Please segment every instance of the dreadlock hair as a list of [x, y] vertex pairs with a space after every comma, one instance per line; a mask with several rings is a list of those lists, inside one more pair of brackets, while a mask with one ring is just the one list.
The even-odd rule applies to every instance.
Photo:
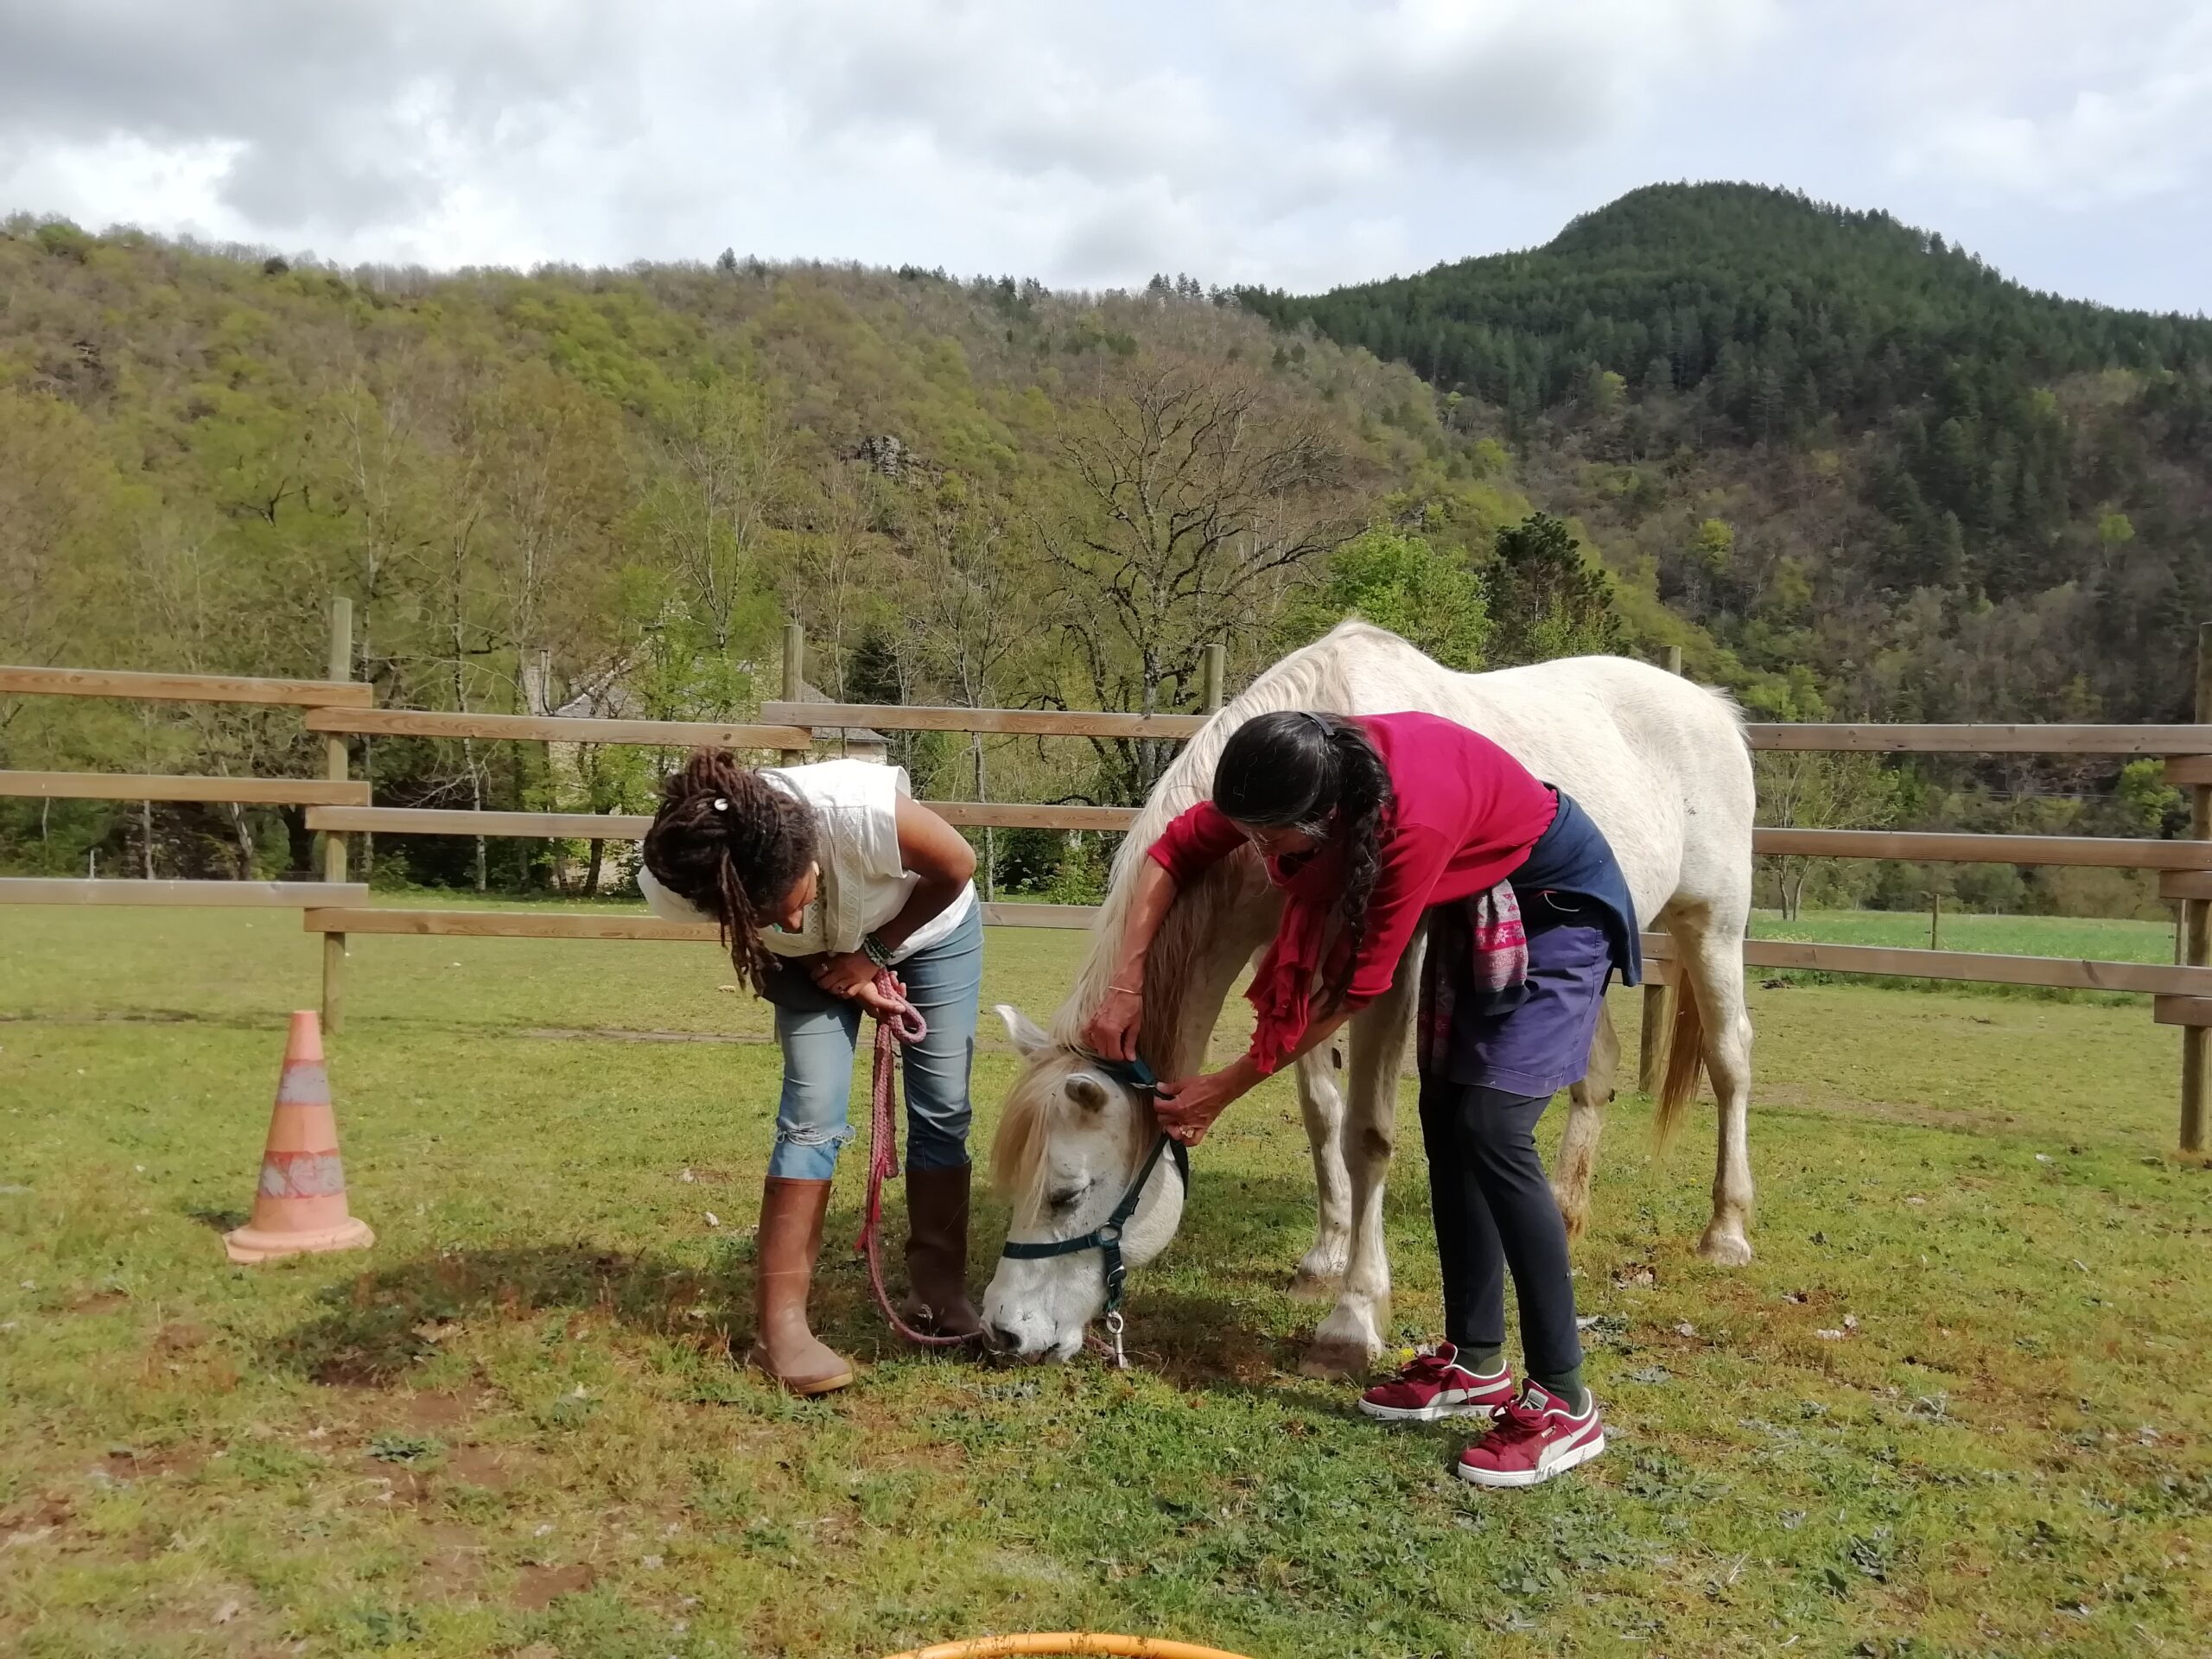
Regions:
[[664, 887], [716, 918], [739, 977], [761, 994], [770, 959], [758, 936], [766, 912], [784, 899], [805, 874], [817, 853], [817, 826], [811, 809], [721, 748], [701, 748], [664, 784], [662, 801], [643, 843], [643, 862]]
[[1341, 969], [1327, 988], [1327, 1001], [1338, 1000], [1349, 983], [1366, 932], [1367, 911], [1381, 872], [1381, 843], [1384, 816], [1394, 791], [1381, 756], [1356, 721], [1334, 714], [1294, 710], [1255, 715], [1229, 736], [1217, 763], [1213, 783], [1214, 803], [1226, 816], [1244, 824], [1294, 829], [1319, 841], [1339, 841], [1344, 847], [1345, 882], [1335, 912], [1336, 931], [1344, 942]]

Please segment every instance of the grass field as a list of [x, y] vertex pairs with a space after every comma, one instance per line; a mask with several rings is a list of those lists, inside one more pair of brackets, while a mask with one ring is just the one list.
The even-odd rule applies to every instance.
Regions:
[[[868, 1656], [981, 1630], [1088, 1626], [1181, 1636], [1254, 1655], [2205, 1654], [2212, 1620], [2212, 1175], [2171, 1157], [2177, 1041], [2141, 1007], [1819, 986], [1758, 989], [1757, 1263], [1724, 1273], [1692, 1256], [1710, 1173], [1710, 1110], [1660, 1160], [1640, 1101], [1619, 1103], [1577, 1266], [1613, 1448], [1584, 1473], [1525, 1495], [1478, 1494], [1448, 1477], [1452, 1433], [1380, 1432], [1294, 1366], [1314, 1313], [1281, 1294], [1312, 1223], [1305, 1151], [1284, 1092], [1244, 1102], [1199, 1154], [1189, 1224], [1166, 1259], [1131, 1282], [1136, 1370], [998, 1369], [898, 1351], [842, 1255], [825, 1274], [821, 1326], [868, 1365], [860, 1387], [824, 1403], [788, 1402], [730, 1362], [745, 1338], [752, 1221], [777, 1071], [763, 1021], [707, 947], [371, 938], [356, 943], [346, 1033], [330, 1046], [355, 1209], [378, 1229], [372, 1252], [244, 1270], [226, 1265], [217, 1235], [248, 1203], [289, 1008], [312, 1001], [318, 948], [285, 913], [0, 912], [0, 1650], [31, 1655]], [[1390, 1206], [1398, 1321], [1411, 1339], [1437, 1317], [1418, 1147], [1407, 1144]], [[1005, 930], [991, 935], [986, 995], [1043, 1011], [1070, 979], [1075, 937]], [[2036, 923], [2059, 953], [2164, 958], [2171, 936]], [[1012, 1058], [991, 1041], [977, 1066], [986, 1133]], [[831, 1228], [852, 1237], [863, 1171], [851, 1156]], [[1960, 918], [1945, 943], [1998, 950], [1999, 922]], [[1632, 1051], [1637, 998], [1617, 1007]]]

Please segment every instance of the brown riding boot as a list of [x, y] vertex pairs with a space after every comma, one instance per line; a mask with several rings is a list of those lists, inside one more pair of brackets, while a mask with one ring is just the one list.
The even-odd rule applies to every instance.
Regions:
[[807, 1323], [807, 1300], [820, 1248], [831, 1185], [830, 1181], [770, 1177], [766, 1179], [758, 1233], [754, 1303], [757, 1339], [752, 1359], [772, 1377], [796, 1395], [814, 1395], [842, 1389], [853, 1382], [851, 1364], [813, 1336]]
[[910, 1291], [900, 1305], [901, 1318], [928, 1334], [974, 1338], [981, 1333], [982, 1322], [965, 1287], [972, 1167], [965, 1166], [906, 1173], [909, 1234], [906, 1256]]

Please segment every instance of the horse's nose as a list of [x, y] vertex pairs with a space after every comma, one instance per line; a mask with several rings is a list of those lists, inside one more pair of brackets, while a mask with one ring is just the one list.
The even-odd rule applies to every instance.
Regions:
[[988, 1345], [995, 1351], [1010, 1352], [1018, 1349], [1019, 1335], [1008, 1326], [995, 1323], [987, 1323], [984, 1327], [984, 1338]]

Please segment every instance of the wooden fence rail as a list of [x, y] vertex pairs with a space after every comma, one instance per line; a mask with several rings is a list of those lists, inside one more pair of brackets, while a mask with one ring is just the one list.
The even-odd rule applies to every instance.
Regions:
[[718, 746], [741, 749], [804, 748], [813, 741], [810, 730], [792, 725], [495, 715], [423, 710], [324, 708], [313, 710], [304, 721], [308, 731], [328, 734], [395, 735], [677, 747]]
[[327, 904], [366, 905], [370, 889], [364, 884], [234, 880], [104, 880], [11, 878], [3, 884], [0, 903], [104, 906], [302, 908]]
[[305, 779], [202, 776], [112, 774], [72, 772], [0, 771], [0, 797], [57, 799], [145, 801], [149, 802], [367, 807], [372, 798], [369, 783]]
[[374, 700], [372, 688], [365, 684], [336, 682], [13, 666], [0, 666], [0, 695], [54, 695], [105, 697], [139, 701], [208, 702], [314, 708], [367, 709]]
[[[2025, 753], [2177, 757], [2212, 756], [2212, 725], [1974, 724], [1878, 725], [1875, 724], [1749, 723], [1744, 729], [1754, 750], [1913, 753]], [[1048, 736], [1185, 739], [1206, 723], [1204, 716], [923, 706], [889, 706], [779, 701], [762, 704], [761, 719], [813, 728], [868, 727], [880, 730], [913, 730]]]
[[[323, 936], [325, 1020], [339, 1030], [346, 938], [352, 934], [621, 940], [712, 940], [715, 931], [632, 914], [375, 908], [364, 885], [346, 880], [350, 836], [368, 833], [620, 841], [640, 840], [651, 821], [641, 815], [480, 811], [373, 806], [369, 785], [348, 777], [347, 737], [385, 736], [682, 747], [717, 745], [803, 758], [819, 734], [854, 728], [1024, 736], [1179, 741], [1204, 728], [1209, 715], [863, 705], [800, 701], [804, 637], [787, 628], [783, 699], [765, 703], [753, 722], [575, 718], [374, 708], [372, 687], [352, 680], [351, 606], [334, 604], [328, 678], [321, 681], [0, 666], [0, 696], [60, 696], [266, 704], [302, 709], [306, 729], [324, 738], [325, 778], [308, 780], [0, 771], [0, 797], [227, 803], [306, 807], [308, 828], [324, 836], [324, 880], [320, 883], [0, 880], [0, 903], [260, 906], [300, 908], [307, 931]], [[2127, 868], [2158, 872], [2161, 895], [2183, 905], [2183, 963], [2175, 966], [1764, 940], [1746, 944], [1746, 966], [2128, 993], [2152, 996], [2157, 1022], [2183, 1027], [2183, 1147], [2202, 1148], [2212, 1006], [2212, 624], [2200, 635], [2197, 723], [2150, 726], [2077, 724], [1748, 724], [1746, 740], [1758, 751], [1884, 753], [2037, 753], [2163, 758], [2167, 782], [2192, 791], [2191, 836], [2180, 840], [1764, 827], [1754, 833], [1754, 852], [1766, 855]], [[930, 804], [956, 826], [1099, 832], [1129, 829], [1133, 808], [969, 801]], [[983, 918], [995, 926], [1089, 927], [1096, 912], [1089, 906], [990, 903]], [[1673, 942], [1662, 933], [1646, 938], [1655, 982], [1646, 1001], [1647, 1038], [1665, 1031]], [[1208, 654], [1205, 707], [1218, 708], [1223, 692], [1218, 651]]]
[[[2212, 879], [2212, 843], [2148, 839], [1779, 829], [1762, 827], [1754, 830], [1753, 851], [1761, 855], [1873, 859], [1921, 862], [2001, 863], [2035, 867], [2084, 867], [2145, 870]], [[346, 806], [312, 808], [306, 817], [309, 830], [398, 834], [534, 837], [607, 841], [641, 841], [652, 820], [643, 815], [539, 813]], [[930, 809], [956, 826], [1125, 831], [1136, 819], [1135, 809], [930, 801]]]

